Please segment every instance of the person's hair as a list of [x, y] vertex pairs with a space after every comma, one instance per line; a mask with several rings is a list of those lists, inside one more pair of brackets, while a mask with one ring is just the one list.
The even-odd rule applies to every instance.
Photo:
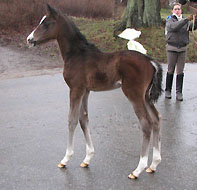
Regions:
[[179, 5], [181, 9], [182, 5], [179, 3], [173, 3], [172, 6], [172, 11], [176, 5]]

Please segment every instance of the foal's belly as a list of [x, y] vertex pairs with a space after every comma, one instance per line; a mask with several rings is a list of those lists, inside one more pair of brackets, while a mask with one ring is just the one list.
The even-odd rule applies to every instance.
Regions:
[[88, 86], [88, 90], [95, 91], [106, 91], [116, 89], [121, 87], [121, 81], [116, 81], [116, 82], [109, 84], [104, 84], [106, 83], [101, 84], [97, 84]]

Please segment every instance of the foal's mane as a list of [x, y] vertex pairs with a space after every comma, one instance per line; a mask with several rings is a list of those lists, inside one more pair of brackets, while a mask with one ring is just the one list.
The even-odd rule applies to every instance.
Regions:
[[100, 50], [93, 44], [89, 42], [86, 38], [80, 31], [73, 21], [66, 15], [64, 15], [60, 12], [59, 12], [60, 14], [63, 18], [69, 27], [71, 27], [73, 32], [72, 33], [68, 38], [69, 43], [71, 44], [70, 48], [70, 55], [72, 56], [71, 54], [82, 53], [89, 51], [100, 52]]

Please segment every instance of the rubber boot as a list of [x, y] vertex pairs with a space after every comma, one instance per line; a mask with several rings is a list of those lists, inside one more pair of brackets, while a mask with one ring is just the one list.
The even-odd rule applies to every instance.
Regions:
[[178, 74], [176, 78], [176, 99], [179, 101], [183, 101], [183, 96], [182, 92], [183, 86], [183, 82], [184, 74], [182, 73], [183, 74]]
[[171, 99], [171, 92], [173, 80], [173, 74], [169, 74], [167, 71], [166, 80], [166, 85], [165, 94], [165, 98], [170, 99]]

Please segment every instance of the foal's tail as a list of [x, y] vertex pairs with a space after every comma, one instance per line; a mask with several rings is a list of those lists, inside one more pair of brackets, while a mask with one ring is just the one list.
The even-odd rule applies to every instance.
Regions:
[[150, 92], [150, 100], [153, 100], [151, 101], [156, 102], [161, 94], [162, 94], [163, 90], [162, 89], [162, 75], [163, 71], [161, 65], [158, 63], [152, 60], [151, 59], [151, 64], [152, 64], [155, 70], [151, 84], [149, 92]]

